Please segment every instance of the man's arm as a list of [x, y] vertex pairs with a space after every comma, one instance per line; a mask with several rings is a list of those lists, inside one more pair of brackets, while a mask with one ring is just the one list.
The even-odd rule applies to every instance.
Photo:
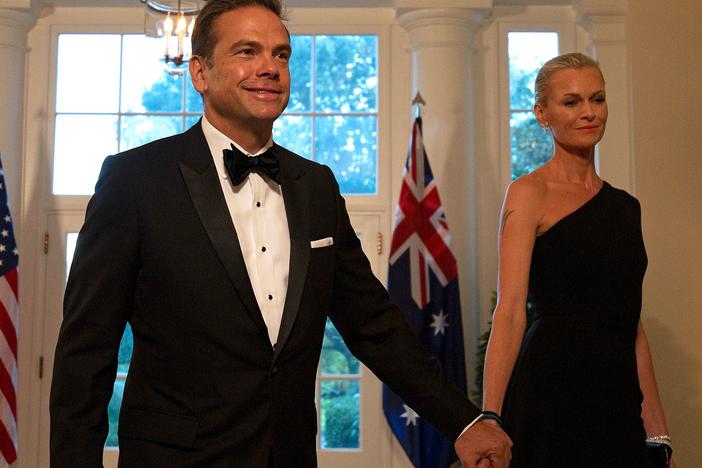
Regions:
[[[456, 440], [465, 427], [481, 413], [455, 386], [446, 380], [439, 363], [422, 345], [409, 328], [397, 307], [391, 304], [386, 290], [373, 274], [368, 261], [348, 217], [344, 202], [335, 184], [337, 198], [336, 261], [333, 302], [330, 313], [330, 317], [351, 351], [414, 410], [451, 440]], [[510, 440], [498, 429], [481, 422], [463, 434], [456, 448], [462, 452], [458, 455], [467, 460], [476, 451], [487, 455], [502, 453]]]
[[85, 222], [79, 235], [64, 300], [64, 317], [60, 332], [55, 356], [50, 401], [50, 446], [52, 467], [101, 467], [103, 448], [108, 429], [107, 406], [112, 394], [117, 365], [118, 348], [132, 305], [138, 258], [137, 237], [137, 218], [132, 201], [135, 195], [128, 187], [129, 178], [122, 157], [111, 156], [105, 160], [94, 194], [88, 205]]

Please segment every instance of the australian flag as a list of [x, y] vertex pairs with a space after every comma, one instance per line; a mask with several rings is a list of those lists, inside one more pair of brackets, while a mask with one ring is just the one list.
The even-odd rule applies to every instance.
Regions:
[[[445, 215], [423, 145], [421, 117], [417, 117], [414, 121], [396, 215], [394, 221], [389, 266], [388, 288], [391, 300], [400, 307], [405, 319], [424, 345], [441, 363], [447, 378], [462, 390], [466, 392], [466, 379], [458, 281], [456, 260], [450, 248], [450, 237]], [[383, 387], [383, 409], [391, 429], [415, 467], [432, 468], [447, 467], [457, 460], [452, 442], [420, 417], [388, 388]]]

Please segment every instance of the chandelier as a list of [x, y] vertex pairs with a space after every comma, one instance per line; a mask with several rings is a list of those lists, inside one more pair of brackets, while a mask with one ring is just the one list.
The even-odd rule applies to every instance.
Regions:
[[191, 54], [191, 45], [190, 41], [196, 18], [206, 0], [140, 0], [145, 6], [145, 13], [144, 32], [147, 37], [160, 38], [163, 42], [163, 48], [164, 52], [162, 58], [170, 75], [183, 75]]

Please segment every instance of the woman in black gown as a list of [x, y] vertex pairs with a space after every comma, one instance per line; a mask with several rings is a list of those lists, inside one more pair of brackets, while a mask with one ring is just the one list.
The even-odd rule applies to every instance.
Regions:
[[[641, 231], [639, 202], [632, 196], [600, 179], [594, 168], [595, 146], [603, 136], [608, 112], [602, 73], [597, 62], [582, 54], [564, 54], [546, 63], [537, 76], [535, 114], [538, 121], [553, 136], [554, 150], [552, 158], [540, 168], [513, 182], [507, 190], [501, 217], [499, 247], [498, 301], [486, 358], [484, 385], [484, 410], [501, 413], [505, 430], [514, 442], [512, 468], [562, 468], [589, 467], [647, 468], [646, 437], [670, 441], [656, 385], [648, 343], [640, 319], [642, 282], [647, 262]], [[525, 302], [530, 301], [535, 320], [526, 332]]]

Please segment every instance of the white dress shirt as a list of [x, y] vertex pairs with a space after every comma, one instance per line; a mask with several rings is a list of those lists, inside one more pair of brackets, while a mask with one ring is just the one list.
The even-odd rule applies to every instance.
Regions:
[[272, 138], [258, 151], [252, 155], [219, 131], [203, 116], [202, 121], [202, 128], [215, 164], [228, 209], [236, 231], [251, 284], [265, 323], [267, 327], [270, 341], [274, 347], [277, 340], [287, 291], [290, 254], [290, 240], [287, 219], [280, 185], [255, 172], [251, 172], [242, 183], [236, 186], [232, 185], [224, 164], [223, 149], [230, 149], [232, 143], [242, 152], [251, 156], [259, 155], [272, 146]]

